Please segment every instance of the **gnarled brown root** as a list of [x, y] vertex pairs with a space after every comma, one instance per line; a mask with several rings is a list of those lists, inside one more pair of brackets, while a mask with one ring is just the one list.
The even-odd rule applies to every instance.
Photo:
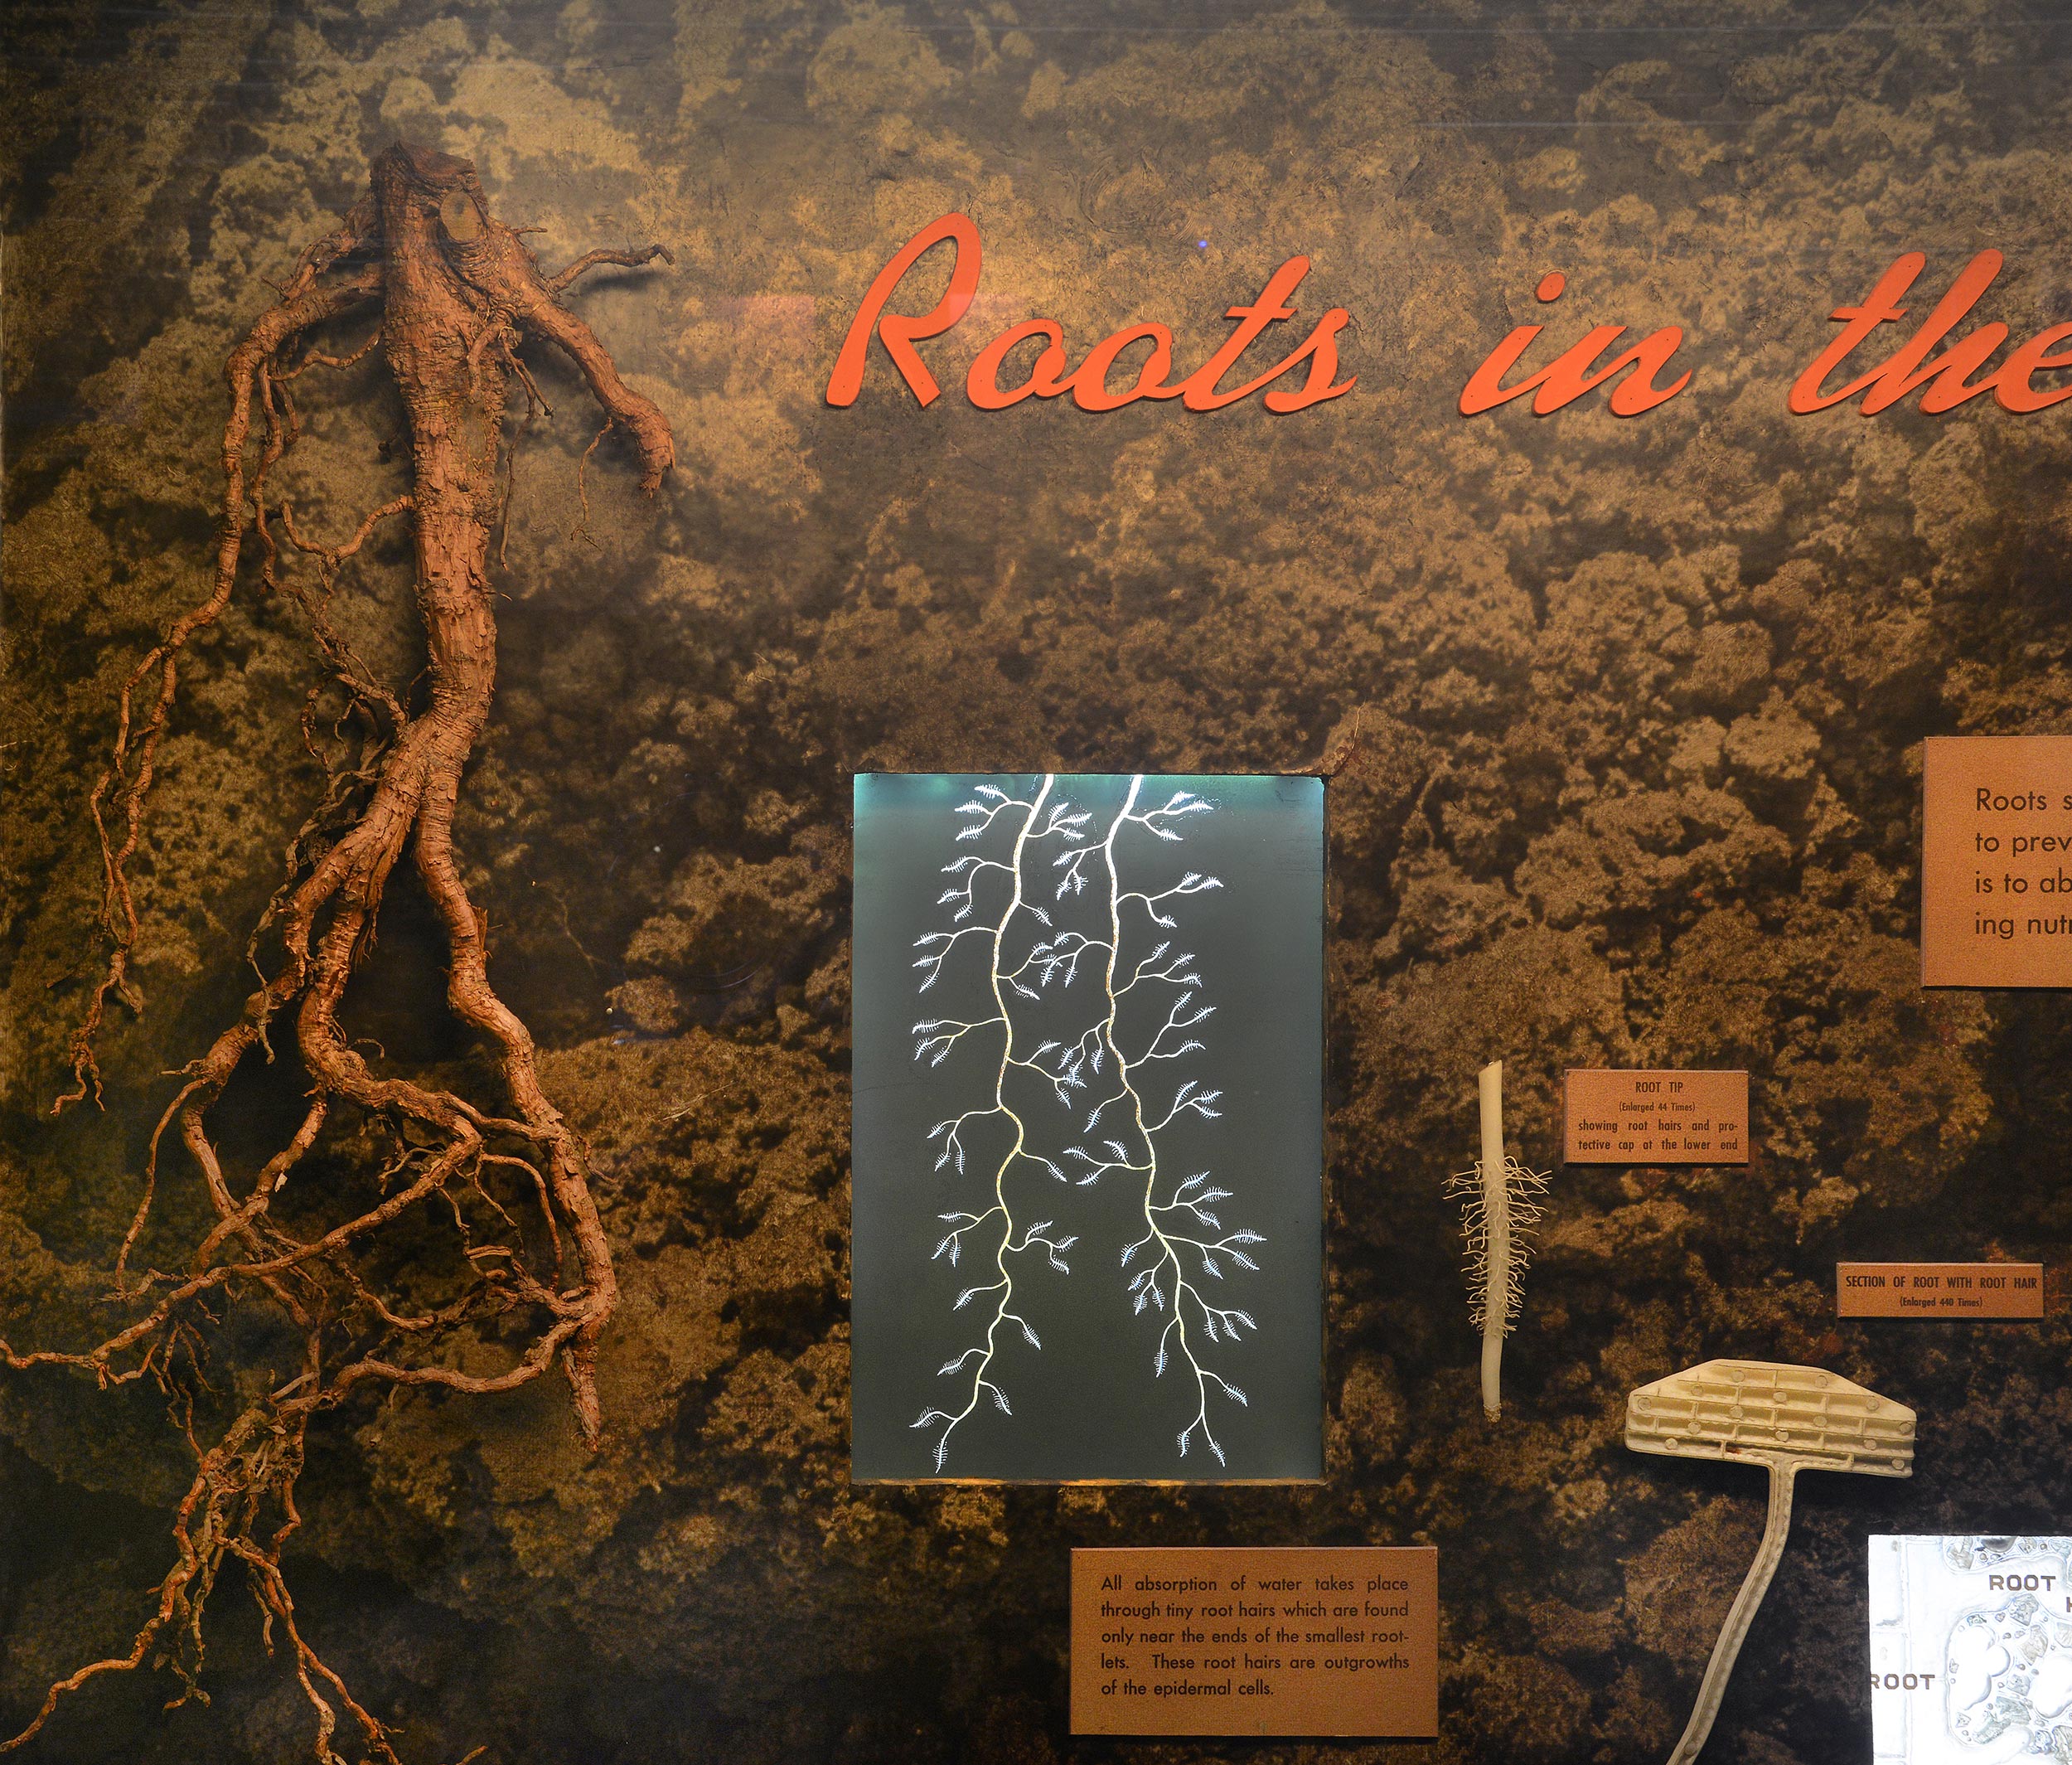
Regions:
[[[582, 1141], [544, 1093], [530, 1032], [489, 984], [484, 917], [467, 895], [452, 841], [462, 773], [491, 708], [496, 652], [487, 546], [497, 517], [503, 409], [521, 337], [547, 340], [571, 356], [615, 425], [633, 439], [651, 492], [674, 460], [673, 438], [660, 409], [626, 385], [601, 342], [556, 297], [596, 264], [642, 264], [668, 252], [592, 251], [551, 279], [489, 207], [468, 162], [399, 144], [376, 159], [370, 192], [338, 229], [306, 250], [279, 297], [230, 356], [217, 550], [211, 592], [143, 659], [123, 686], [111, 761], [89, 798], [104, 865], [101, 923], [111, 949], [71, 1044], [73, 1085], [56, 1108], [102, 1093], [94, 1046], [110, 996], [142, 1009], [130, 963], [139, 923], [128, 877], [186, 645], [219, 618], [234, 591], [248, 531], [259, 536], [263, 582], [278, 589], [287, 555], [313, 558], [319, 592], [290, 584], [361, 741], [356, 761], [332, 764], [325, 798], [289, 848], [288, 875], [261, 924], [277, 932], [283, 954], [233, 1022], [189, 1065], [152, 1137], [143, 1200], [116, 1261], [117, 1290], [141, 1315], [89, 1350], [0, 1352], [8, 1368], [72, 1367], [108, 1385], [151, 1377], [175, 1397], [198, 1469], [174, 1523], [176, 1559], [131, 1649], [59, 1680], [9, 1751], [41, 1731], [64, 1697], [97, 1677], [162, 1656], [198, 1696], [206, 1600], [225, 1564], [244, 1566], [271, 1646], [278, 1626], [316, 1720], [313, 1757], [332, 1765], [341, 1705], [367, 1758], [395, 1761], [388, 1728], [355, 1700], [303, 1636], [281, 1569], [309, 1421], [363, 1388], [434, 1387], [475, 1395], [511, 1389], [560, 1365], [583, 1438], [594, 1447], [602, 1426], [594, 1357], [618, 1292]], [[299, 432], [288, 384], [310, 365], [350, 366], [305, 344], [317, 327], [378, 304], [380, 345], [399, 383], [411, 427], [413, 483], [332, 548], [301, 533], [288, 505], [278, 506], [283, 554], [269, 525], [266, 478]], [[408, 846], [450, 948], [448, 1004], [491, 1044], [509, 1113], [370, 1066], [339, 1026], [340, 1001], [371, 940], [385, 887]], [[415, 539], [415, 590], [431, 662], [421, 702], [408, 706], [354, 654], [327, 617], [336, 575], [384, 520], [408, 514]], [[309, 1103], [295, 1134], [242, 1186], [224, 1168], [207, 1118], [245, 1058], [286, 1020], [310, 1082]], [[212, 1446], [196, 1439], [194, 1392], [215, 1305], [263, 1305], [302, 1344], [300, 1374], [229, 1421]], [[385, 1131], [395, 1147], [373, 1204], [297, 1193], [299, 1230], [274, 1217], [274, 1205], [341, 1112]], [[178, 1273], [129, 1271], [157, 1193], [160, 1142], [174, 1127], [202, 1179], [215, 1219]], [[385, 1234], [414, 1212], [455, 1239], [432, 1299], [383, 1295], [375, 1261]], [[524, 1321], [530, 1339], [501, 1373], [463, 1374], [440, 1359], [440, 1345], [471, 1324]], [[255, 402], [264, 435], [247, 478]], [[312, 696], [303, 736], [319, 758]], [[312, 1232], [301, 1218], [345, 1215]]]

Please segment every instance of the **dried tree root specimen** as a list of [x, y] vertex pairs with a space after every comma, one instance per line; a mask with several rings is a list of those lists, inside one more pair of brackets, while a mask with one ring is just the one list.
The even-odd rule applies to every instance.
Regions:
[[[469, 1394], [511, 1390], [560, 1364], [583, 1437], [594, 1446], [601, 1424], [593, 1359], [618, 1291], [580, 1139], [541, 1090], [531, 1035], [487, 982], [486, 917], [469, 900], [455, 861], [451, 830], [463, 769], [491, 709], [496, 650], [487, 548], [501, 505], [497, 470], [510, 376], [537, 396], [516, 351], [522, 337], [563, 349], [638, 453], [650, 493], [674, 461], [673, 437], [660, 409], [623, 384], [608, 352], [558, 296], [593, 265], [646, 264], [666, 251], [594, 251], [546, 278], [515, 230], [492, 218], [472, 163], [399, 143], [373, 162], [370, 189], [336, 230], [306, 249], [278, 298], [230, 356], [220, 522], [212, 591], [145, 657], [123, 688], [111, 760], [90, 798], [105, 865], [102, 920], [113, 951], [71, 1045], [75, 1087], [56, 1107], [101, 1094], [94, 1045], [109, 996], [142, 1009], [129, 964], [138, 924], [128, 876], [186, 645], [229, 604], [248, 533], [257, 536], [264, 583], [295, 595], [346, 706], [333, 727], [356, 732], [351, 754], [335, 758], [321, 745], [314, 693], [303, 718], [304, 739], [330, 774], [326, 795], [290, 848], [288, 874], [252, 940], [271, 928], [283, 948], [278, 969], [194, 1062], [152, 1135], [142, 1201], [116, 1261], [116, 1288], [142, 1315], [90, 1350], [0, 1354], [10, 1367], [65, 1366], [90, 1371], [103, 1386], [151, 1377], [170, 1394], [199, 1464], [173, 1526], [177, 1559], [128, 1655], [91, 1663], [56, 1683], [10, 1751], [43, 1729], [61, 1697], [94, 1677], [162, 1657], [197, 1696], [205, 1604], [226, 1562], [244, 1564], [271, 1646], [278, 1627], [315, 1716], [314, 1756], [330, 1765], [342, 1704], [369, 1758], [395, 1760], [388, 1728], [357, 1702], [303, 1636], [281, 1569], [310, 1420], [363, 1389], [436, 1386]], [[412, 439], [412, 487], [331, 548], [300, 533], [287, 502], [269, 510], [265, 480], [299, 430], [289, 382], [309, 367], [346, 365], [305, 342], [326, 322], [378, 310], [380, 346], [402, 388]], [[339, 1027], [339, 1001], [371, 941], [383, 890], [407, 843], [447, 934], [451, 1008], [490, 1040], [509, 1100], [506, 1114], [371, 1068]], [[411, 705], [375, 678], [332, 624], [327, 609], [337, 570], [385, 518], [408, 513], [415, 535], [415, 593], [428, 641], [428, 686]], [[242, 1184], [220, 1159], [207, 1116], [241, 1062], [287, 1019], [310, 1082], [307, 1113], [291, 1139]], [[211, 1444], [196, 1437], [207, 1334], [230, 1306], [259, 1309], [297, 1349], [286, 1381], [230, 1419]], [[131, 1276], [128, 1266], [153, 1205], [159, 1143], [176, 1123], [217, 1216], [182, 1269]], [[271, 1210], [332, 1117], [392, 1146], [378, 1200], [295, 1193], [297, 1230]], [[414, 1211], [454, 1229], [449, 1267], [410, 1278], [433, 1297], [383, 1297], [378, 1259], [389, 1228]], [[457, 1370], [454, 1334], [472, 1323], [527, 1341], [501, 1371]], [[281, 575], [274, 516], [290, 548], [316, 560], [317, 593]], [[264, 434], [248, 481], [247, 453], [255, 402]]]
[[1548, 1175], [1533, 1172], [1505, 1154], [1503, 1133], [1502, 1061], [1493, 1061], [1478, 1074], [1481, 1157], [1474, 1169], [1450, 1178], [1446, 1193], [1462, 1201], [1471, 1325], [1482, 1335], [1481, 1390], [1485, 1416], [1493, 1420], [1500, 1415], [1500, 1376], [1503, 1342], [1515, 1326], [1522, 1304], [1522, 1275], [1530, 1258], [1532, 1229], [1542, 1213], [1534, 1197], [1547, 1190]]

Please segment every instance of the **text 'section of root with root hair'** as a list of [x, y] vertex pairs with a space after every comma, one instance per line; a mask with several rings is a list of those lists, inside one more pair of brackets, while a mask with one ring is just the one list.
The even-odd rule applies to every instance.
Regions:
[[[1214, 1122], [1222, 1092], [1185, 1074], [1188, 1059], [1207, 1050], [1198, 1030], [1212, 1016], [1195, 954], [1179, 948], [1184, 898], [1221, 888], [1219, 879], [1187, 869], [1173, 877], [1160, 856], [1211, 803], [1183, 789], [1149, 808], [1140, 774], [1105, 825], [1056, 796], [1057, 778], [1045, 775], [1023, 797], [985, 785], [957, 812], [968, 819], [956, 837], [979, 847], [943, 866], [952, 881], [938, 904], [954, 909], [951, 926], [917, 940], [922, 992], [940, 981], [967, 938], [985, 956], [990, 1016], [924, 1020], [915, 1026], [916, 1057], [939, 1067], [968, 1035], [998, 1038], [988, 1097], [932, 1127], [938, 1168], [966, 1172], [973, 1124], [990, 1120], [1007, 1128], [1002, 1151], [985, 1159], [985, 1189], [967, 1206], [941, 1215], [949, 1228], [933, 1253], [956, 1263], [971, 1244], [983, 1249], [990, 1277], [961, 1291], [955, 1307], [986, 1301], [982, 1335], [938, 1370], [959, 1389], [954, 1405], [928, 1408], [912, 1426], [935, 1432], [935, 1468], [946, 1468], [955, 1431], [985, 1400], [1012, 1414], [998, 1369], [1004, 1326], [1011, 1325], [1027, 1349], [1040, 1348], [1038, 1335], [1014, 1307], [1029, 1253], [1040, 1246], [1049, 1269], [1069, 1274], [1063, 1253], [1079, 1239], [1048, 1217], [1020, 1224], [1034, 1210], [1014, 1180], [1021, 1174], [1085, 1188], [1106, 1181], [1127, 1183], [1138, 1198], [1136, 1235], [1118, 1252], [1131, 1315], [1155, 1323], [1152, 1373], [1183, 1375], [1187, 1394], [1175, 1438], [1182, 1458], [1198, 1438], [1223, 1465], [1212, 1402], [1247, 1404], [1245, 1392], [1213, 1365], [1257, 1326], [1247, 1309], [1218, 1302], [1227, 1269], [1256, 1273], [1259, 1232], [1225, 1224], [1220, 1210], [1235, 1197], [1206, 1171], [1179, 1176], [1167, 1147], [1169, 1131], [1184, 1117]], [[1016, 1068], [1034, 1074], [1072, 1114], [1072, 1144], [1051, 1149], [1009, 1098], [1008, 1079]], [[1080, 1028], [1038, 1040], [1022, 1020], [1043, 1010], [1046, 1023], [1083, 1001]]]
[[[223, 1569], [242, 1565], [262, 1612], [268, 1646], [283, 1642], [315, 1719], [314, 1756], [332, 1765], [341, 1707], [368, 1758], [395, 1760], [388, 1726], [357, 1701], [304, 1635], [281, 1570], [310, 1421], [359, 1393], [414, 1386], [482, 1394], [517, 1388], [559, 1365], [585, 1440], [599, 1436], [594, 1357], [618, 1293], [582, 1139], [542, 1091], [531, 1035], [488, 982], [486, 919], [463, 888], [452, 835], [462, 771], [490, 714], [496, 659], [489, 546], [508, 494], [501, 434], [512, 378], [537, 402], [520, 343], [550, 342], [573, 361], [615, 428], [633, 444], [650, 493], [674, 462], [673, 437], [661, 410], [623, 383], [608, 352], [559, 296], [596, 264], [641, 265], [667, 252], [598, 250], [546, 277], [514, 229], [495, 218], [469, 162], [398, 144], [374, 162], [369, 190], [337, 230], [307, 247], [273, 304], [230, 356], [220, 516], [212, 589], [140, 662], [123, 691], [111, 759], [90, 798], [104, 862], [102, 923], [113, 949], [72, 1043], [73, 1087], [57, 1107], [101, 1095], [94, 1043], [110, 999], [142, 1009], [131, 963], [139, 925], [128, 877], [186, 649], [229, 604], [249, 545], [265, 590], [288, 594], [306, 614], [327, 675], [303, 715], [303, 738], [329, 776], [323, 798], [290, 846], [288, 874], [250, 943], [273, 967], [239, 1016], [191, 1063], [152, 1136], [142, 1200], [116, 1262], [117, 1297], [140, 1314], [96, 1346], [76, 1351], [0, 1350], [8, 1366], [78, 1368], [107, 1385], [151, 1378], [168, 1392], [198, 1462], [172, 1526], [175, 1559], [130, 1650], [61, 1679], [9, 1750], [42, 1729], [62, 1697], [99, 1675], [162, 1661], [198, 1696], [205, 1605]], [[341, 998], [372, 943], [384, 888], [408, 847], [450, 949], [447, 1002], [491, 1046], [506, 1095], [477, 1101], [383, 1069], [350, 1044], [338, 1021]], [[309, 536], [267, 480], [300, 430], [291, 383], [306, 371], [341, 368], [378, 344], [399, 381], [410, 429], [410, 486], [334, 545]], [[328, 615], [336, 573], [385, 519], [408, 518], [429, 662], [420, 691], [385, 685], [355, 652]], [[289, 1140], [254, 1171], [235, 1171], [220, 1154], [209, 1113], [248, 1055], [271, 1058], [290, 1035], [308, 1079], [307, 1111]], [[176, 1132], [205, 1184], [215, 1223], [178, 1268], [133, 1269], [168, 1131]], [[293, 1351], [277, 1388], [211, 1421], [207, 1350], [230, 1311], [264, 1316]], [[353, 1202], [304, 1190], [326, 1123], [389, 1146], [377, 1190]], [[384, 1244], [416, 1225], [450, 1236], [436, 1273], [415, 1239], [408, 1288], [384, 1277]], [[477, 1331], [514, 1346], [500, 1370], [458, 1371], [458, 1333]], [[326, 325], [369, 318], [378, 328], [356, 354], [330, 356], [310, 341]], [[298, 556], [313, 561], [313, 586], [287, 567]]]

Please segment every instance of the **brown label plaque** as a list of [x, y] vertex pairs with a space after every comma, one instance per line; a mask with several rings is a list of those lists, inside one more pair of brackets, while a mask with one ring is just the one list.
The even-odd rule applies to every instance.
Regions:
[[1930, 737], [1924, 744], [1922, 875], [1922, 976], [1924, 987], [2072, 987], [2072, 735]]
[[1740, 1070], [1571, 1069], [1566, 1074], [1564, 1114], [1564, 1162], [1567, 1164], [1744, 1165], [1748, 1162], [1749, 1076]]
[[1087, 1549], [1072, 1551], [1071, 1731], [1076, 1734], [1186, 1734], [1435, 1738], [1437, 1734], [1437, 1554], [1435, 1548]]
[[1837, 1316], [1843, 1317], [1882, 1317], [2026, 1319], [2045, 1316], [2043, 1269], [2040, 1263], [1842, 1263], [1837, 1264]]

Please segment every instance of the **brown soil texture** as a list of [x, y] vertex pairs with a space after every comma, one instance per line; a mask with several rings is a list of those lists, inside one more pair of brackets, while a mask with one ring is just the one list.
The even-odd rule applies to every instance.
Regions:
[[[108, 1110], [51, 1121], [68, 1035], [98, 957], [99, 853], [84, 812], [119, 685], [167, 623], [206, 591], [226, 355], [398, 138], [472, 159], [496, 210], [547, 263], [661, 240], [675, 269], [601, 272], [567, 296], [668, 418], [678, 465], [651, 503], [622, 441], [592, 459], [580, 521], [578, 460], [595, 433], [580, 381], [537, 352], [525, 356], [554, 411], [514, 421], [495, 707], [460, 798], [454, 843], [544, 1085], [588, 1139], [620, 1306], [599, 1348], [604, 1442], [588, 1452], [562, 1389], [342, 1407], [311, 1434], [303, 1525], [285, 1560], [303, 1623], [410, 1761], [1421, 1760], [1623, 1764], [1667, 1752], [1753, 1546], [1762, 1488], [1751, 1474], [1641, 1459], [1619, 1439], [1626, 1392], [1721, 1354], [1818, 1363], [1915, 1407], [1921, 1443], [1909, 1483], [1814, 1476], [1707, 1754], [1721, 1765], [1816, 1765], [1867, 1755], [1863, 1539], [1870, 1532], [2063, 1530], [2069, 1331], [1833, 1317], [1837, 1258], [2011, 1256], [2058, 1263], [2072, 1044], [2056, 996], [1923, 992], [1916, 983], [1920, 742], [1929, 735], [2066, 730], [2072, 446], [2063, 410], [1785, 414], [1829, 323], [1902, 250], [1929, 254], [1927, 294], [1989, 245], [2008, 265], [1980, 308], [2022, 337], [2072, 317], [2064, 26], [1988, 23], [1978, 8], [832, 5], [823, 0], [17, 7], [8, 10], [0, 1331], [17, 1347], [79, 1348], [107, 1333], [108, 1273], [176, 1069], [221, 1026], [251, 985], [244, 941], [322, 786], [298, 717], [321, 667], [306, 621], [245, 578], [192, 652], [136, 865], [141, 1018], [115, 1009], [104, 1045]], [[847, 819], [860, 769], [1300, 771], [1330, 784], [1328, 1481], [1240, 1489], [853, 1487], [847, 1479]], [[1074, 1742], [1064, 1733], [1067, 1552], [1072, 1545], [1430, 1542], [1442, 1552], [1442, 1738], [1436, 1744]], [[0, 1727], [23, 1724], [54, 1677], [128, 1646], [191, 1471], [162, 1398], [57, 1371], [0, 1375]], [[1474, 1156], [1474, 1072], [1505, 1060], [1511, 1119], [1538, 1167], [1553, 1163], [1561, 1073], [1585, 1064], [1745, 1066], [1755, 1155], [1746, 1169], [1561, 1174], [1488, 1425], [1443, 1180]], [[1293, 415], [971, 409], [965, 366], [986, 337], [1034, 314], [1082, 349], [1143, 319], [1170, 324], [1184, 371], [1286, 256], [1313, 259], [1298, 304], [1355, 321], [1339, 339], [1352, 395]], [[162, 1706], [163, 1677], [98, 1681], [57, 1716], [31, 1756], [274, 1762], [308, 1755], [309, 1715], [227, 1583], [211, 1611], [211, 1704]], [[1477, 361], [1513, 324], [1683, 326], [1689, 390], [1628, 421], [1595, 400], [1472, 419], [1455, 401]], [[821, 395], [850, 315], [875, 271], [914, 230], [952, 208], [976, 221], [985, 279], [966, 322], [922, 349], [947, 389], [923, 410], [879, 360], [846, 410]], [[433, 904], [399, 875], [345, 1012], [371, 1063], [474, 1094], [496, 1083], [491, 1055], [443, 1009], [444, 938]], [[342, 535], [409, 487], [406, 415], [379, 354], [304, 387], [302, 444], [282, 463], [298, 522]], [[405, 537], [380, 533], [342, 574], [332, 613], [399, 692], [424, 667]], [[226, 1162], [252, 1171], [293, 1131], [307, 1077], [292, 1052], [240, 1075], [217, 1106]], [[234, 1317], [211, 1346], [225, 1403], [287, 1375]], [[157, 1248], [192, 1244], [207, 1208], [186, 1167], [169, 1162]], [[349, 1187], [375, 1153], [346, 1136], [322, 1152], [313, 1179]]]

